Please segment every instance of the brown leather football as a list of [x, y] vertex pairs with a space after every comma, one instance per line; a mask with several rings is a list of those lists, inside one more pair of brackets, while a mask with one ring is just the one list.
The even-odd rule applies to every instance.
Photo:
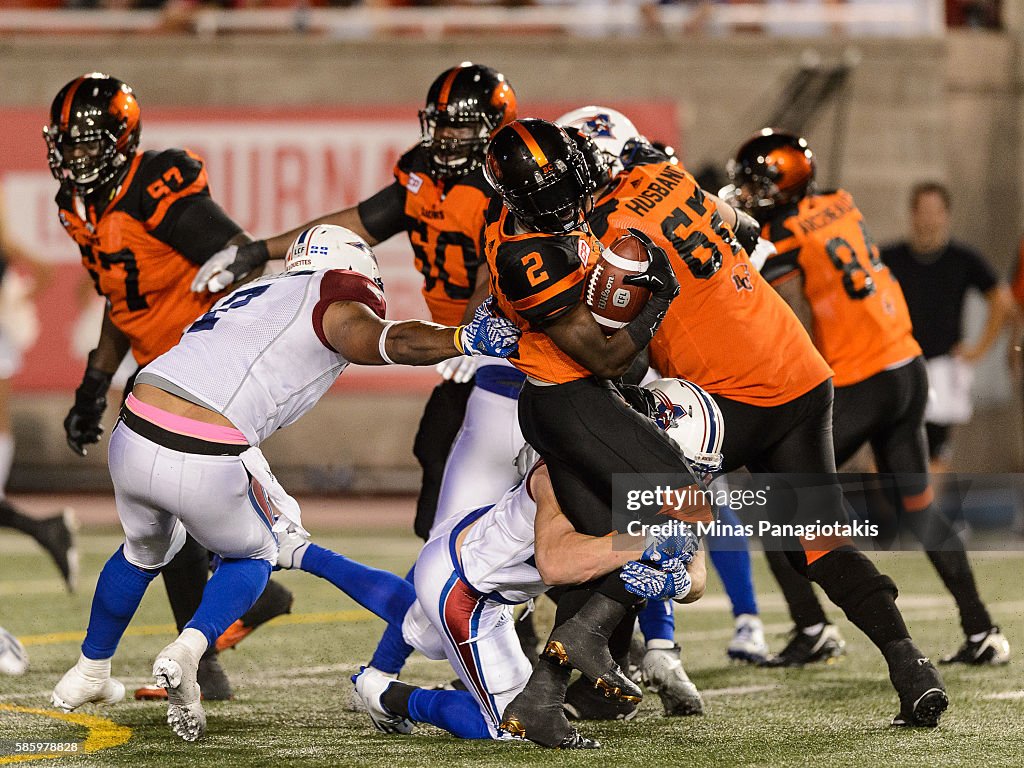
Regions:
[[645, 272], [649, 264], [647, 251], [638, 239], [628, 233], [616, 239], [609, 247], [604, 249], [587, 278], [585, 289], [585, 302], [606, 335], [612, 335], [638, 315], [650, 297], [650, 291], [643, 287], [626, 285], [623, 281], [628, 276]]

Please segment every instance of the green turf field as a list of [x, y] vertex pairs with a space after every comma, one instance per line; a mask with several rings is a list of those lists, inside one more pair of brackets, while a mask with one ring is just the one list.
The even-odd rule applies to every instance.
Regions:
[[[65, 596], [51, 566], [27, 538], [6, 532], [0, 535], [0, 624], [24, 639], [33, 665], [21, 678], [0, 677], [0, 740], [83, 740], [92, 732], [90, 745], [121, 744], [49, 764], [101, 766], [384, 766], [642, 765], [683, 766], [1024, 766], [1024, 661], [1020, 655], [1006, 668], [958, 669], [945, 673], [952, 704], [938, 731], [910, 732], [886, 727], [898, 707], [882, 659], [868, 641], [832, 610], [848, 641], [848, 655], [837, 664], [796, 671], [762, 670], [728, 664], [724, 651], [732, 624], [719, 583], [712, 577], [705, 599], [677, 611], [686, 667], [707, 698], [707, 713], [703, 718], [665, 719], [656, 696], [647, 699], [634, 722], [583, 724], [605, 744], [601, 753], [556, 753], [525, 745], [462, 742], [423, 725], [415, 736], [384, 736], [374, 731], [366, 716], [347, 710], [351, 671], [368, 658], [382, 625], [325, 582], [300, 572], [276, 575], [296, 593], [295, 614], [267, 625], [223, 658], [236, 689], [235, 701], [208, 704], [209, 733], [197, 744], [182, 743], [165, 727], [163, 705], [130, 701], [112, 708], [86, 707], [78, 724], [23, 710], [47, 707], [49, 690], [76, 658], [97, 571], [119, 540], [111, 533], [83, 535], [83, 582], [80, 595]], [[934, 658], [961, 642], [953, 607], [922, 554], [906, 553], [878, 556], [879, 564], [901, 587], [900, 605], [920, 646]], [[980, 554], [973, 559], [982, 591], [1018, 654], [1024, 650], [1024, 554]], [[114, 673], [130, 688], [147, 681], [153, 656], [174, 634], [161, 582], [151, 588], [114, 661]], [[320, 542], [373, 565], [404, 573], [418, 549], [412, 534], [383, 532], [366, 536], [322, 536]], [[760, 556], [755, 556], [764, 617], [774, 649], [782, 646], [785, 618]], [[431, 684], [453, 676], [445, 664], [413, 657], [405, 679]]]

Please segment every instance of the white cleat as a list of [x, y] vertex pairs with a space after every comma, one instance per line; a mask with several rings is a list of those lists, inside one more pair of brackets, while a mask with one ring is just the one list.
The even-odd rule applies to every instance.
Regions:
[[187, 741], [192, 742], [202, 737], [206, 730], [206, 716], [200, 700], [201, 693], [197, 678], [199, 660], [189, 648], [178, 642], [173, 642], [159, 653], [153, 667], [153, 674], [158, 686], [166, 689], [168, 697], [167, 722], [175, 734]]
[[413, 723], [409, 720], [394, 714], [386, 710], [381, 702], [381, 697], [390, 685], [395, 682], [395, 678], [387, 675], [372, 667], [363, 667], [359, 674], [352, 677], [355, 689], [375, 727], [381, 732], [389, 734], [411, 734], [414, 729]]
[[282, 569], [294, 569], [301, 568], [301, 559], [310, 543], [309, 538], [303, 536], [291, 528], [279, 536], [279, 548], [277, 566]]
[[677, 646], [671, 649], [651, 649], [645, 653], [642, 664], [643, 680], [648, 689], [658, 694], [662, 702], [666, 716], [681, 716], [702, 715], [704, 711], [704, 702], [698, 690], [686, 673], [680, 659], [680, 648]]
[[766, 641], [762, 622], [758, 616], [749, 614], [742, 614], [736, 617], [734, 635], [727, 648], [727, 654], [730, 659], [757, 664], [763, 662], [769, 654], [769, 649]]
[[121, 682], [113, 678], [95, 678], [87, 676], [76, 665], [67, 671], [55, 687], [51, 695], [52, 705], [66, 712], [70, 712], [87, 703], [96, 703], [106, 705], [116, 704], [125, 698], [125, 687]]

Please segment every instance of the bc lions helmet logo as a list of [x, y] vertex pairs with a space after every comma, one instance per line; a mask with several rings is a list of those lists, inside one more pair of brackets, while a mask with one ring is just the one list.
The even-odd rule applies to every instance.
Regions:
[[610, 116], [605, 113], [599, 113], [584, 123], [581, 129], [583, 133], [591, 138], [604, 137], [615, 139], [615, 137], [612, 131], [612, 124]]

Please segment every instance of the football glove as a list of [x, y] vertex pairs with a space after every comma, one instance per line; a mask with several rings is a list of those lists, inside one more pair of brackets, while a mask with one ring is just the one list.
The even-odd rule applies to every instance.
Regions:
[[209, 292], [214, 294], [223, 290], [269, 260], [269, 253], [265, 241], [256, 241], [247, 244], [228, 246], [214, 254], [201, 266], [191, 284], [191, 290], [198, 293]]
[[485, 355], [501, 358], [507, 358], [516, 352], [521, 331], [513, 322], [504, 317], [498, 316], [493, 312], [493, 297], [488, 297], [475, 311], [473, 319], [469, 324], [457, 327], [455, 338], [456, 345], [463, 355], [474, 356]]
[[75, 394], [75, 403], [68, 413], [63, 423], [69, 447], [80, 456], [87, 456], [86, 445], [98, 443], [103, 431], [100, 421], [104, 414], [107, 405], [106, 396], [113, 375], [88, 366], [84, 377]]
[[630, 227], [627, 231], [639, 240], [644, 246], [648, 253], [650, 261], [646, 271], [625, 277], [622, 283], [648, 288], [653, 296], [670, 301], [676, 297], [681, 289], [670, 261], [665, 251], [659, 246], [643, 231]]
[[692, 588], [692, 582], [685, 568], [669, 571], [662, 570], [636, 561], [630, 561], [620, 570], [620, 579], [624, 582], [626, 590], [642, 598], [653, 600], [680, 599], [685, 598]]
[[680, 524], [675, 527], [678, 532], [670, 535], [655, 537], [643, 552], [641, 562], [655, 565], [666, 570], [683, 567], [691, 562], [695, 553], [699, 550], [699, 539], [690, 525]]
[[652, 391], [636, 385], [625, 385], [619, 384], [617, 388], [622, 397], [631, 408], [647, 418], [654, 419], [657, 414], [658, 404], [656, 397]]
[[471, 381], [474, 375], [478, 364], [477, 359], [473, 357], [459, 356], [443, 361], [436, 366], [437, 371], [445, 381], [451, 380], [455, 383], [465, 383]]

